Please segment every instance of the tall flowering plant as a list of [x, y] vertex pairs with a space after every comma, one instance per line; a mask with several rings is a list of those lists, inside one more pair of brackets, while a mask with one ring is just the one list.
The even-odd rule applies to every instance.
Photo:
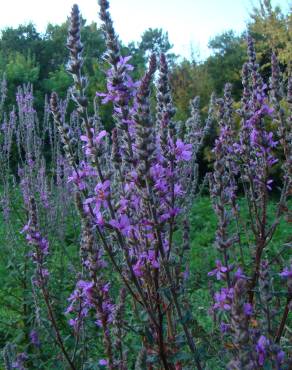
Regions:
[[[288, 78], [288, 110], [284, 110], [279, 66], [275, 54], [272, 55], [272, 73], [269, 92], [261, 77], [252, 39], [248, 36], [248, 61], [243, 67], [242, 73], [243, 93], [240, 110], [234, 112], [230, 83], [225, 86], [223, 99], [217, 99], [218, 107], [219, 136], [215, 143], [214, 154], [215, 158], [214, 171], [210, 176], [210, 192], [218, 222], [216, 237], [216, 246], [221, 256], [216, 262], [216, 267], [208, 275], [221, 282], [219, 291], [215, 293], [213, 310], [222, 318], [221, 329], [225, 337], [232, 341], [232, 355], [228, 367], [232, 369], [257, 369], [268, 365], [278, 369], [288, 367], [289, 360], [280, 346], [288, 313], [291, 307], [290, 267], [286, 267], [283, 271], [276, 261], [280, 261], [283, 269], [282, 253], [286, 252], [288, 246], [280, 249], [276, 255], [270, 250], [271, 241], [282, 218], [285, 214], [289, 220], [287, 201], [291, 193], [291, 87], [292, 79]], [[284, 158], [282, 168], [283, 179], [279, 201], [272, 220], [268, 218], [268, 209], [273, 187], [273, 171], [280, 155]], [[249, 216], [249, 224], [244, 224], [240, 216], [239, 193], [242, 188], [245, 198]], [[240, 129], [236, 131], [235, 120], [235, 113], [241, 118]], [[284, 297], [280, 301], [276, 296], [276, 283]], [[288, 279], [288, 291], [284, 282], [284, 278]], [[272, 130], [273, 126], [278, 129]]]
[[[54, 300], [60, 298], [63, 292], [59, 289], [52, 295], [51, 286], [64, 281], [64, 276], [54, 268], [54, 279], [49, 279], [51, 257], [56, 251], [55, 247], [48, 248], [49, 240], [62, 247], [57, 251], [62, 261], [60, 265], [64, 264], [66, 224], [74, 211], [71, 185], [68, 181], [69, 171], [69, 164], [64, 156], [56, 129], [52, 122], [47, 98], [42, 121], [38, 118], [34, 105], [33, 87], [29, 84], [18, 88], [16, 95], [16, 105], [8, 115], [4, 103], [6, 83], [2, 82], [1, 115], [2, 119], [0, 134], [0, 160], [2, 173], [0, 201], [1, 213], [1, 229], [4, 233], [1, 248], [2, 263], [6, 265], [8, 273], [4, 277], [2, 287], [3, 299], [2, 304], [10, 310], [18, 313], [15, 319], [15, 326], [22, 328], [22, 338], [25, 343], [20, 354], [11, 356], [11, 364], [24, 368], [21, 364], [33, 361], [33, 355], [28, 357], [25, 351], [30, 346], [39, 352], [41, 346], [39, 334], [44, 334], [43, 339], [49, 336], [43, 329], [42, 320], [42, 312], [46, 312], [45, 316], [52, 322], [52, 330], [59, 335], [59, 340], [57, 334], [53, 337], [59, 346], [62, 342], [57, 316], [54, 311]], [[15, 330], [14, 326], [7, 326], [6, 339], [7, 341]], [[61, 113], [65, 110], [66, 102], [61, 102]], [[8, 293], [13, 286], [13, 294]], [[54, 241], [51, 239], [54, 230]], [[21, 233], [15, 231], [23, 229]], [[49, 144], [50, 151], [46, 150]], [[75, 123], [71, 120], [73, 128]]]
[[[74, 5], [71, 15], [67, 47], [70, 53], [68, 69], [74, 80], [70, 96], [75, 103], [83, 132], [79, 139], [83, 142], [83, 160], [78, 162], [69, 135], [61, 121], [57, 95], [52, 93], [51, 108], [56, 124], [59, 129], [67, 156], [72, 166], [71, 180], [75, 185], [76, 203], [82, 222], [81, 254], [85, 277], [77, 282], [75, 293], [71, 296], [70, 301], [81, 300], [82, 310], [71, 322], [76, 332], [90, 310], [95, 311], [98, 325], [102, 330], [106, 358], [100, 360], [111, 369], [121, 369], [128, 368], [126, 355], [123, 350], [123, 339], [115, 341], [114, 332], [124, 333], [127, 324], [115, 319], [118, 306], [111, 292], [114, 283], [105, 273], [108, 263], [119, 278], [118, 286], [125, 288], [125, 295], [134, 303], [141, 340], [141, 355], [138, 360], [151, 370], [155, 364], [167, 369], [181, 369], [184, 363], [193, 363], [198, 369], [202, 368], [196, 341], [186, 314], [187, 307], [183, 298], [183, 270], [181, 265], [182, 253], [176, 245], [175, 232], [181, 221], [181, 214], [188, 195], [187, 190], [196, 179], [196, 171], [186, 164], [191, 163], [195, 168], [195, 157], [200, 145], [193, 145], [193, 140], [202, 141], [202, 133], [206, 134], [208, 130], [200, 127], [200, 140], [194, 138], [196, 128], [190, 125], [186, 143], [178, 135], [179, 128], [174, 119], [175, 110], [172, 102], [168, 79], [168, 69], [165, 56], [151, 56], [148, 69], [139, 82], [132, 81], [130, 58], [121, 55], [118, 41], [108, 9], [108, 1], [100, 0], [100, 16], [107, 46], [105, 58], [109, 65], [107, 73], [107, 92], [97, 92], [102, 104], [112, 103], [115, 127], [110, 138], [97, 115], [90, 117], [88, 111], [89, 103], [86, 96], [87, 81], [82, 72], [82, 45], [80, 37], [80, 17], [78, 7]], [[151, 113], [151, 88], [158, 68], [157, 94], [157, 118]], [[75, 311], [71, 302], [69, 312]], [[186, 350], [186, 361], [181, 355]], [[183, 347], [179, 340], [183, 336]]]

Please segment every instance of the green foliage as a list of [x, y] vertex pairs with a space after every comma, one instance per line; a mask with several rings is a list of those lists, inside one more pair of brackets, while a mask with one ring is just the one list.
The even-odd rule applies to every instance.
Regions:
[[33, 24], [31, 23], [25, 25], [20, 25], [16, 28], [9, 27], [1, 31], [0, 49], [5, 55], [8, 58], [11, 53], [18, 52], [24, 55], [31, 53], [32, 55], [36, 55], [40, 52], [39, 48], [41, 40], [42, 40], [40, 35]]
[[213, 88], [211, 79], [206, 68], [205, 64], [198, 64], [195, 62], [190, 62], [187, 60], [183, 60], [180, 64], [175, 66], [171, 71], [170, 77], [170, 81], [173, 93], [173, 99], [177, 108], [176, 118], [179, 120], [186, 120], [189, 116], [189, 106], [190, 100], [196, 96], [200, 96], [202, 107], [206, 107], [209, 101]]
[[219, 35], [218, 35], [209, 42], [209, 47], [214, 54], [207, 59], [206, 64], [207, 71], [211, 78], [213, 87], [216, 93], [221, 94], [227, 81], [232, 83], [235, 99], [239, 98], [241, 90], [241, 68], [246, 59], [246, 47], [243, 36], [236, 36], [233, 31], [229, 31]]
[[26, 56], [16, 51], [15, 53], [11, 53], [8, 57], [8, 59], [2, 73], [6, 76], [8, 88], [7, 101], [7, 105], [10, 106], [15, 103], [15, 95], [17, 91], [18, 86], [29, 83], [36, 85], [39, 83], [40, 67], [35, 58], [35, 57], [30, 54]]
[[290, 62], [292, 57], [292, 16], [291, 12], [285, 16], [279, 7], [272, 8], [271, 0], [261, 0], [259, 7], [254, 7], [250, 15], [251, 19], [248, 25], [248, 29], [251, 35], [255, 38], [258, 56], [263, 69], [268, 74], [270, 63], [270, 59], [271, 51], [273, 50], [277, 51], [279, 60], [285, 69]]
[[43, 58], [46, 59], [46, 63], [42, 63], [43, 71], [43, 76], [48, 76], [49, 72], [52, 72], [56, 70], [62, 65], [64, 66], [66, 62], [68, 57], [68, 53], [65, 47], [66, 43], [68, 26], [67, 22], [60, 25], [56, 25], [48, 24], [45, 34], [43, 38]]
[[145, 53], [157, 53], [155, 54], [165, 53], [165, 54], [174, 46], [170, 44], [168, 36], [168, 32], [165, 32], [161, 29], [154, 28], [156, 29], [154, 29], [150, 28], [143, 33], [141, 41], [139, 45], [140, 49]]
[[49, 78], [44, 80], [43, 83], [45, 91], [49, 93], [53, 91], [57, 92], [58, 94], [61, 98], [65, 98], [66, 96], [67, 89], [71, 86], [72, 82], [72, 79], [68, 74], [64, 66], [60, 66], [60, 68], [53, 72], [49, 72]]
[[30, 55], [26, 57], [22, 54], [16, 51], [15, 55], [11, 54], [9, 57], [7, 66], [6, 67], [6, 74], [8, 81], [12, 83], [17, 86], [17, 85], [21, 85], [28, 82], [33, 83], [37, 82], [39, 77], [40, 67], [36, 62], [35, 58]]
[[209, 198], [203, 197], [204, 198], [197, 199], [192, 209], [192, 212], [190, 217], [191, 231], [191, 261], [190, 265], [191, 269], [200, 281], [205, 280], [207, 273], [211, 270], [214, 259], [215, 261], [216, 252], [212, 246], [216, 229], [217, 221], [210, 202]]

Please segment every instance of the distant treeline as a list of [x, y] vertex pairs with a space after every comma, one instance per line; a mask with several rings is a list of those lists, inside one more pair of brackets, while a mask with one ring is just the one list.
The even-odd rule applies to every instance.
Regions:
[[[230, 82], [233, 86], [233, 92], [235, 100], [240, 96], [241, 88], [241, 67], [246, 58], [246, 32], [237, 36], [232, 30], [214, 37], [208, 44], [212, 54], [206, 60], [200, 61], [194, 56], [189, 60], [182, 60], [171, 52], [172, 46], [167, 34], [164, 30], [149, 28], [142, 36], [140, 42], [123, 45], [123, 55], [129, 54], [133, 55], [131, 62], [134, 66], [133, 77], [139, 77], [144, 70], [151, 52], [163, 52], [167, 54], [172, 67], [171, 82], [174, 88], [174, 100], [178, 109], [176, 118], [184, 120], [189, 116], [189, 100], [200, 94], [202, 107], [206, 106], [212, 91], [221, 94], [225, 83]], [[44, 96], [54, 90], [64, 98], [72, 81], [66, 70], [68, 54], [64, 47], [66, 43], [68, 24], [66, 22], [60, 25], [49, 24], [44, 34], [39, 33], [33, 24], [21, 25], [17, 28], [7, 28], [1, 31], [0, 46], [0, 75], [5, 74], [8, 84], [8, 104], [14, 104], [17, 86], [30, 82], [34, 85], [34, 94], [36, 98], [36, 107], [42, 112]], [[270, 0], [264, 0], [255, 8], [251, 12], [247, 30], [255, 40], [260, 65], [265, 76], [269, 74], [272, 49], [277, 51], [282, 71], [287, 75], [288, 65], [292, 58], [292, 14], [285, 15], [279, 7], [273, 8]], [[106, 67], [102, 58], [105, 48], [105, 43], [101, 31], [95, 22], [87, 25], [85, 19], [82, 31], [82, 37], [85, 47], [84, 53], [85, 61], [84, 66], [85, 72], [90, 79], [88, 95], [93, 97], [97, 91], [104, 90], [105, 81], [104, 72]], [[103, 114], [106, 115], [105, 107]]]

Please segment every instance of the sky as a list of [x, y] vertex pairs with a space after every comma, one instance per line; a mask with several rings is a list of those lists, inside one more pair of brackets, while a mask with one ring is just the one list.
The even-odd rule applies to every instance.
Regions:
[[[174, 45], [173, 52], [189, 59], [192, 50], [199, 59], [203, 59], [209, 54], [208, 41], [217, 34], [232, 29], [237, 33], [243, 32], [249, 17], [248, 15], [254, 4], [258, 4], [258, 0], [110, 0], [111, 12], [116, 31], [124, 43], [132, 41], [139, 41], [142, 34], [147, 28], [161, 28], [168, 32], [170, 41]], [[79, 5], [82, 16], [90, 22], [95, 21], [99, 24], [97, 0], [0, 0], [0, 29], [30, 22], [34, 23], [40, 32], [44, 33], [47, 23], [60, 24], [65, 21], [70, 12], [71, 7], [75, 2]], [[272, 5], [280, 5], [284, 12], [288, 12], [292, 0], [272, 0]]]

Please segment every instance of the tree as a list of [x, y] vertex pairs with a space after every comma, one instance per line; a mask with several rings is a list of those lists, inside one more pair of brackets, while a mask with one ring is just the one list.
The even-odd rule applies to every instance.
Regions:
[[60, 97], [65, 98], [68, 89], [72, 83], [72, 78], [70, 77], [65, 69], [65, 67], [61, 65], [60, 68], [53, 72], [49, 72], [49, 78], [44, 80], [43, 84], [45, 91], [49, 94], [53, 91], [57, 92]]
[[190, 100], [197, 96], [201, 96], [201, 106], [204, 107], [208, 104], [210, 96], [212, 92], [212, 81], [211, 81], [204, 64], [198, 64], [195, 62], [190, 62], [187, 60], [183, 60], [180, 64], [176, 65], [172, 70], [170, 74], [170, 82], [171, 84], [173, 97], [177, 110], [176, 118], [183, 121], [189, 117], [189, 108]]
[[33, 56], [29, 55], [26, 57], [22, 54], [18, 52], [14, 53], [15, 54], [10, 54], [8, 58], [8, 62], [4, 70], [7, 79], [8, 87], [7, 102], [9, 105], [14, 104], [15, 99], [15, 95], [18, 86], [29, 83], [36, 84], [39, 78], [40, 67]]
[[170, 44], [168, 36], [168, 32], [165, 32], [161, 29], [154, 28], [156, 29], [149, 28], [143, 33], [142, 38], [140, 43], [140, 47], [145, 53], [147, 52], [159, 54], [162, 53], [166, 53], [174, 46]]
[[169, 52], [173, 47], [169, 40], [168, 34], [169, 33], [157, 28], [153, 29], [154, 28], [149, 28], [143, 33], [139, 47], [142, 51], [146, 60], [148, 59], [150, 54], [154, 53], [158, 55], [162, 53], [167, 54], [167, 58], [170, 65], [174, 64], [176, 58], [175, 54]]
[[64, 65], [68, 57], [68, 52], [65, 47], [66, 43], [67, 33], [67, 29], [68, 25], [66, 22], [60, 25], [56, 25], [48, 24], [46, 31], [44, 35], [43, 40], [44, 47], [43, 49], [44, 57], [48, 61], [43, 65], [44, 71], [44, 75], [48, 76], [49, 72], [52, 72], [60, 68], [60, 65]]
[[230, 82], [233, 86], [233, 91], [235, 98], [239, 98], [241, 90], [241, 69], [242, 65], [246, 59], [246, 48], [244, 35], [238, 36], [237, 37], [233, 31], [228, 31], [214, 37], [209, 43], [209, 48], [213, 51], [213, 55], [210, 56], [205, 63], [209, 75], [210, 75], [215, 92], [221, 94], [224, 88], [225, 82]]
[[9, 27], [1, 31], [0, 48], [7, 57], [8, 57], [10, 53], [16, 51], [25, 55], [29, 54], [38, 56], [39, 51], [39, 47], [42, 40], [40, 35], [37, 31], [35, 27], [32, 23], [25, 25], [20, 25], [16, 28]]
[[281, 64], [282, 70], [285, 71], [292, 58], [292, 14], [284, 15], [279, 7], [272, 8], [271, 0], [261, 0], [258, 7], [254, 7], [250, 15], [251, 19], [248, 25], [248, 30], [252, 37], [255, 39], [258, 58], [265, 79], [267, 80], [267, 77], [270, 73], [270, 63], [272, 50], [277, 52], [279, 61]]

